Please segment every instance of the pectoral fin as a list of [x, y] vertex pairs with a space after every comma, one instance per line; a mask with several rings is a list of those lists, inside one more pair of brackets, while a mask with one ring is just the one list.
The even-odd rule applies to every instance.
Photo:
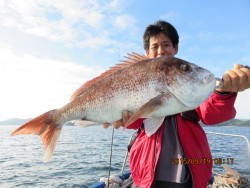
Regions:
[[143, 121], [146, 135], [149, 137], [153, 134], [159, 129], [163, 122], [165, 118], [166, 117], [162, 117], [160, 118], [150, 118], [146, 119]]
[[148, 116], [151, 113], [157, 109], [162, 105], [162, 99], [164, 95], [165, 94], [162, 94], [158, 95], [158, 96], [151, 99], [141, 107], [138, 111], [133, 114], [127, 122], [126, 121], [125, 127], [127, 127], [138, 119], [140, 118], [144, 118]]

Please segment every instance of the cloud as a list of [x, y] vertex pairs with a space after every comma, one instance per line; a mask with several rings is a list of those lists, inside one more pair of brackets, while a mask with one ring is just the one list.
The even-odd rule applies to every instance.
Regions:
[[124, 29], [122, 30], [127, 29], [133, 28], [136, 22], [136, 20], [130, 15], [125, 14], [123, 15], [117, 16], [114, 21], [114, 24], [115, 28]]
[[117, 42], [104, 36], [105, 35], [100, 35], [92, 36], [94, 35], [89, 35], [86, 39], [82, 41], [77, 44], [77, 47], [85, 47], [95, 49], [100, 48], [102, 46], [111, 46], [117, 44]]
[[62, 42], [73, 45], [79, 46], [91, 43], [90, 48], [96, 48], [100, 43], [107, 46], [113, 44], [113, 41], [110, 39], [114, 30], [118, 33], [121, 32], [128, 28], [131, 30], [133, 29], [132, 25], [136, 22], [134, 17], [128, 14], [124, 14], [121, 7], [126, 5], [125, 1], [111, 0], [107, 1], [104, 5], [101, 1], [95, 0], [85, 0], [81, 1], [75, 0], [67, 0], [63, 1], [55, 0], [48, 1], [44, 0], [35, 1], [29, 0], [22, 0], [18, 1], [10, 0], [8, 1], [2, 1], [0, 4], [0, 23], [6, 27], [15, 28], [23, 32], [38, 36], [54, 41]]
[[0, 68], [0, 80], [1, 90], [0, 105], [1, 103], [0, 112], [0, 119], [16, 117], [21, 117], [25, 118], [29, 117], [33, 117], [51, 109], [58, 108], [67, 103], [72, 93], [86, 81], [94, 77], [104, 71], [100, 66], [89, 66], [87, 67], [73, 63], [74, 62], [61, 61], [50, 59], [42, 59], [32, 55], [27, 54], [19, 55], [13, 52], [10, 47], [1, 45], [0, 48], [0, 57], [1, 61]]
[[47, 38], [51, 40], [62, 41], [72, 41], [76, 40], [77, 34], [77, 29], [76, 25], [79, 24], [79, 25], [83, 24], [87, 27], [92, 27], [98, 25], [102, 21], [102, 16], [97, 9], [94, 4], [87, 0], [82, 3], [79, 1], [59, 1], [53, 0], [48, 2], [43, 0], [37, 1], [7, 1], [1, 8], [1, 21], [3, 25], [10, 27], [14, 27], [24, 32], [43, 37]]
[[129, 1], [131, 0], [113, 0], [108, 4], [107, 5], [107, 9], [114, 11], [120, 12], [124, 9], [124, 5], [129, 4]]
[[237, 112], [236, 118], [246, 119], [250, 119], [249, 107], [250, 105], [250, 89], [246, 90], [242, 92], [239, 92], [237, 97], [235, 105]]
[[[239, 92], [237, 97], [235, 105], [237, 112], [237, 113], [236, 117], [239, 118], [246, 119], [250, 119], [249, 107], [250, 105], [250, 89], [248, 89], [242, 92]], [[250, 56], [245, 56], [240, 59], [234, 62], [236, 64], [249, 65], [250, 60]]]

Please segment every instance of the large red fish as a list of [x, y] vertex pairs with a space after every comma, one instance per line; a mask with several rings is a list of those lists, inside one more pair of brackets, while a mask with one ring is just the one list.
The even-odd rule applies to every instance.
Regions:
[[139, 118], [147, 118], [144, 123], [149, 136], [155, 132], [161, 124], [165, 116], [174, 114], [193, 109], [200, 105], [211, 93], [214, 89], [216, 80], [213, 74], [207, 70], [196, 65], [177, 58], [163, 56], [155, 59], [149, 59], [145, 56], [133, 53], [128, 55], [125, 61], [113, 67], [99, 76], [87, 82], [74, 93], [70, 102], [61, 108], [47, 112], [37, 117], [26, 123], [14, 131], [11, 135], [28, 134], [40, 135], [45, 147], [44, 162], [50, 160], [62, 128], [64, 123], [73, 120], [83, 120], [95, 122], [100, 124], [107, 123], [112, 123], [122, 118], [122, 113], [125, 109], [134, 113], [126, 125], [127, 126]]

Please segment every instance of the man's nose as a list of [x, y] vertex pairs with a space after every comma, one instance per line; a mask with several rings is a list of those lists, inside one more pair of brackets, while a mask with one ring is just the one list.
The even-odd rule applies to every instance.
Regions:
[[157, 50], [157, 55], [158, 57], [164, 55], [165, 55], [165, 51], [163, 47], [161, 46], [159, 46]]

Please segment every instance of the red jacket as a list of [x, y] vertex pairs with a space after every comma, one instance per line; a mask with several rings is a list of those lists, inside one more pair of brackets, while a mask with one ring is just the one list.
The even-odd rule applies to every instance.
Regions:
[[[181, 145], [182, 145], [185, 155], [192, 177], [194, 188], [205, 188], [212, 175], [212, 164], [213, 162], [207, 139], [206, 134], [198, 122], [186, 120], [179, 114], [176, 115], [177, 123], [177, 128]], [[134, 183], [138, 186], [144, 188], [149, 188], [154, 180], [154, 176], [157, 163], [161, 149], [161, 144], [163, 132], [163, 126], [161, 126], [157, 132], [150, 137], [146, 136], [144, 129], [140, 132], [130, 151], [130, 168]], [[201, 121], [206, 124], [217, 124], [226, 121], [235, 117], [236, 111], [234, 107], [234, 103], [236, 98], [236, 93], [225, 95], [218, 94], [214, 92], [209, 98], [196, 109], [197, 112]], [[128, 127], [132, 129], [137, 129], [141, 127], [143, 119], [139, 119]]]

